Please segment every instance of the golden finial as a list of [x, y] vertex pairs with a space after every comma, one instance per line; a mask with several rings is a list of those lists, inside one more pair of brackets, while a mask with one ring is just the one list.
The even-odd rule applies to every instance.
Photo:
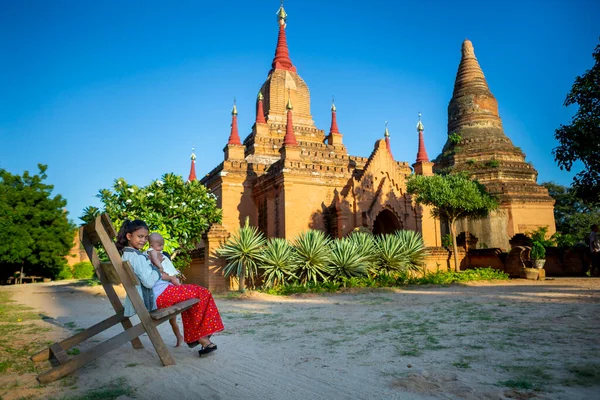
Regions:
[[421, 117], [422, 115], [419, 111], [418, 115], [419, 119], [417, 125], [417, 131], [420, 132], [424, 131], [424, 127], [421, 121]]
[[287, 110], [292, 110], [293, 108], [292, 104], [291, 97], [289, 97], [288, 100], [286, 107]]
[[277, 11], [278, 21], [280, 25], [284, 25], [286, 21], [287, 17], [287, 14], [284, 9], [283, 4], [283, 0], [281, 0], [279, 10]]
[[258, 96], [258, 100], [261, 101], [263, 100], [264, 96], [263, 97], [262, 92], [259, 91]]
[[388, 127], [388, 121], [385, 121], [385, 130], [384, 135], [386, 138], [390, 136], [389, 134]]
[[231, 113], [232, 115], [236, 115], [238, 114], [236, 104], [236, 99], [234, 96], [234, 101], [233, 108]]
[[190, 157], [193, 162], [196, 158], [195, 151], [195, 146], [192, 147], [192, 152], [191, 157]]
[[335, 105], [334, 102], [334, 96], [332, 96], [332, 104], [331, 109], [333, 112], [337, 112], [335, 111], [337, 110]]

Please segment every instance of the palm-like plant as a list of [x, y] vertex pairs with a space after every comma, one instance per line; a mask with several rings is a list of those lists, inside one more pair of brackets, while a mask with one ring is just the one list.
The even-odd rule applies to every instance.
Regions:
[[287, 240], [280, 238], [273, 238], [268, 240], [266, 245], [263, 249], [261, 257], [261, 263], [260, 267], [263, 271], [263, 287], [268, 288], [287, 283], [291, 279], [297, 279], [295, 272], [297, 268], [297, 259], [292, 247]]
[[257, 266], [261, 260], [262, 248], [266, 241], [263, 234], [255, 227], [249, 225], [249, 219], [246, 218], [245, 225], [219, 249], [217, 249], [217, 254], [226, 259], [227, 263], [224, 269], [224, 274], [226, 277], [235, 276], [239, 279], [239, 290], [243, 292], [245, 289], [245, 280], [247, 276], [254, 286], [254, 280], [257, 274]]
[[303, 285], [311, 281], [316, 283], [319, 279], [326, 281], [331, 269], [328, 264], [330, 255], [329, 240], [322, 231], [310, 230], [300, 234], [294, 241], [294, 246], [298, 262], [297, 275]]
[[357, 244], [348, 238], [343, 238], [341, 239], [333, 240], [330, 245], [331, 249], [330, 262], [330, 268], [335, 280], [341, 280], [344, 278], [361, 277], [367, 275], [367, 264]]
[[402, 243], [402, 249], [406, 255], [408, 262], [407, 268], [410, 270], [417, 271], [421, 269], [424, 264], [425, 257], [427, 256], [427, 251], [424, 242], [420, 233], [410, 230], [399, 230], [401, 231], [396, 231], [394, 235], [397, 236]]
[[359, 252], [363, 258], [367, 271], [371, 275], [375, 275], [377, 268], [377, 251], [375, 243], [375, 237], [369, 232], [363, 232], [358, 231], [351, 233], [351, 235], [347, 238], [358, 247]]
[[419, 233], [412, 231], [397, 231], [397, 233], [379, 236], [376, 241], [378, 268], [379, 272], [389, 275], [397, 275], [401, 272], [407, 270], [418, 271], [421, 267], [426, 253], [422, 239]]

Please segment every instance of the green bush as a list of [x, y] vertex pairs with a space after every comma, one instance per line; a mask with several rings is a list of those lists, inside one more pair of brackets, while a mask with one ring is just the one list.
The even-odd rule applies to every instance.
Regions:
[[534, 260], [538, 260], [545, 259], [546, 253], [546, 251], [543, 245], [539, 242], [535, 241], [536, 242], [533, 242], [530, 254], [530, 258]]
[[330, 254], [329, 240], [322, 231], [314, 230], [310, 230], [305, 232], [300, 233], [293, 243], [298, 260], [298, 267], [297, 274], [301, 284], [306, 284], [309, 282], [317, 283], [319, 281], [326, 281], [329, 275], [331, 275], [331, 270], [329, 266]]
[[355, 242], [348, 238], [344, 238], [342, 239], [333, 240], [330, 245], [331, 247], [330, 259], [329, 263], [334, 280], [338, 281], [345, 278], [361, 277], [367, 275], [367, 268], [368, 264], [363, 256], [359, 247]]
[[76, 279], [88, 279], [93, 277], [95, 273], [95, 272], [94, 268], [90, 262], [82, 262], [78, 263], [73, 266], [73, 270], [72, 277]]
[[298, 278], [295, 274], [298, 262], [296, 256], [292, 247], [287, 240], [280, 238], [273, 238], [268, 240], [262, 251], [260, 268], [262, 272], [263, 282], [263, 287], [268, 288], [284, 284], [289, 281]]
[[57, 280], [73, 279], [73, 273], [70, 266], [68, 265], [64, 265], [63, 267], [56, 277]]

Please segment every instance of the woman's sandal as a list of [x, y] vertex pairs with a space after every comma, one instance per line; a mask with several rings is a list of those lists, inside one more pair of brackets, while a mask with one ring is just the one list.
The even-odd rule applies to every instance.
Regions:
[[201, 355], [207, 354], [216, 350], [217, 350], [217, 346], [215, 343], [211, 343], [204, 347], [202, 347], [198, 352], [200, 357]]
[[[194, 348], [201, 344], [199, 340], [197, 340], [195, 341], [187, 344], [189, 348]], [[210, 339], [212, 336], [213, 335], [208, 335], [207, 337], [210, 341]], [[209, 343], [209, 345], [207, 347], [211, 345]]]

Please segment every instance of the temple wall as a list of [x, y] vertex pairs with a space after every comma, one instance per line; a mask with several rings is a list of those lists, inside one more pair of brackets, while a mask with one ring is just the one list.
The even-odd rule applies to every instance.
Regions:
[[524, 202], [522, 203], [514, 203], [507, 207], [509, 214], [507, 232], [511, 237], [518, 233], [527, 233], [542, 227], [548, 227], [548, 237], [556, 232], [553, 202]]
[[[508, 212], [502, 208], [490, 214], [487, 218], [478, 220], [461, 220], [456, 223], [456, 230], [457, 234], [464, 232], [468, 232], [474, 235], [478, 238], [478, 247], [495, 248], [506, 250], [510, 249], [509, 240], [511, 236], [508, 232]], [[449, 233], [449, 229], [445, 226], [444, 233]]]
[[257, 209], [252, 197], [252, 187], [250, 182], [244, 181], [238, 177], [232, 177], [226, 176], [222, 178], [222, 183], [219, 190], [216, 194], [221, 203], [221, 207], [223, 211], [222, 225], [230, 232], [236, 232], [239, 227], [243, 225], [246, 217], [250, 217], [250, 224], [256, 226], [258, 222], [257, 219]]

